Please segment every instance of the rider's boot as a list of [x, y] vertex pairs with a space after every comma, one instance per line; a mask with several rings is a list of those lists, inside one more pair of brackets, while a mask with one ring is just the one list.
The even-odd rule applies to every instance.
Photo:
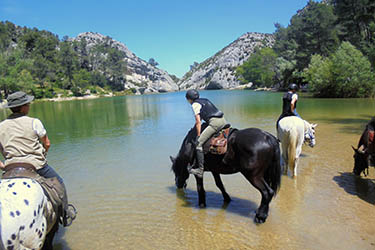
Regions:
[[203, 178], [204, 168], [204, 155], [203, 150], [197, 149], [196, 152], [197, 168], [193, 168], [188, 171], [190, 172], [188, 173], [193, 174], [200, 178]]
[[76, 217], [77, 212], [74, 206], [73, 205], [68, 203], [67, 192], [66, 194], [65, 184], [64, 187], [64, 194], [62, 206], [63, 210], [62, 219], [62, 223], [64, 227], [66, 227], [70, 226]]

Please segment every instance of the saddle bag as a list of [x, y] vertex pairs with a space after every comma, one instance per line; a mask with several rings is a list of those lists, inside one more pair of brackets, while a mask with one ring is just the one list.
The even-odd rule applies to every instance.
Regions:
[[213, 154], [222, 155], [226, 153], [227, 152], [228, 144], [228, 139], [230, 131], [230, 127], [228, 126], [221, 130], [216, 134], [209, 140], [209, 152]]

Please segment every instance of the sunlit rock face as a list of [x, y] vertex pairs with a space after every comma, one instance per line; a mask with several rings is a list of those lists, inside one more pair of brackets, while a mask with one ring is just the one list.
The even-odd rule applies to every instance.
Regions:
[[254, 52], [256, 47], [272, 47], [275, 40], [273, 34], [255, 33], [246, 33], [213, 56], [198, 65], [185, 74], [178, 84], [181, 89], [229, 89], [238, 87], [241, 84], [235, 75], [235, 69], [246, 61]]
[[89, 60], [93, 63], [89, 67], [101, 71], [106, 75], [105, 67], [101, 59], [105, 59], [109, 55], [97, 52], [98, 45], [114, 48], [122, 52], [122, 59], [126, 64], [126, 65], [122, 72], [122, 79], [125, 89], [130, 89], [138, 94], [149, 93], [158, 93], [176, 91], [179, 89], [177, 85], [167, 72], [152, 65], [138, 57], [134, 53], [128, 49], [126, 45], [111, 38], [98, 33], [89, 32], [85, 32], [70, 40], [80, 42], [84, 39], [86, 43], [85, 51], [78, 45], [75, 50], [81, 53], [87, 53], [87, 56], [98, 57], [97, 60]]

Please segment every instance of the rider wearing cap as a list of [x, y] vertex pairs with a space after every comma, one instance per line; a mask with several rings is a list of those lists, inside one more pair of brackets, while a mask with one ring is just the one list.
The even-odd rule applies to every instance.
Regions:
[[[197, 143], [196, 150], [197, 168], [193, 168], [189, 170], [190, 173], [202, 178], [204, 170], [204, 158], [203, 147], [204, 143], [208, 141], [213, 135], [226, 125], [226, 121], [224, 117], [224, 113], [218, 109], [216, 107], [212, 102], [204, 98], [200, 98], [199, 94], [197, 90], [188, 90], [186, 94], [186, 99], [192, 106], [196, 121], [195, 125], [197, 132]], [[208, 125], [202, 133], [201, 129], [201, 120], [204, 120]]]
[[25, 164], [32, 165], [36, 170], [39, 175], [45, 178], [51, 178], [56, 177], [63, 187], [65, 191], [63, 202], [64, 211], [63, 220], [63, 226], [69, 226], [75, 218], [75, 209], [68, 203], [65, 186], [62, 178], [57, 174], [53, 168], [49, 166], [46, 159], [46, 155], [51, 145], [45, 129], [42, 123], [39, 119], [27, 116], [30, 108], [30, 103], [34, 100], [34, 96], [30, 96], [20, 90], [8, 96], [7, 103], [4, 107], [11, 109], [12, 113], [9, 117], [0, 123], [0, 152], [3, 156], [5, 160], [4, 165], [0, 160], [0, 169], [4, 169], [8, 166], [20, 164]]

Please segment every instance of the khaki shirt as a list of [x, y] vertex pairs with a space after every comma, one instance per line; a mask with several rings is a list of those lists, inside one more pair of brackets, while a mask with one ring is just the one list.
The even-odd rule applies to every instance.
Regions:
[[27, 163], [32, 165], [37, 169], [43, 168], [47, 163], [45, 154], [45, 150], [39, 139], [46, 135], [46, 131], [39, 119], [33, 118], [19, 114], [12, 114], [5, 120], [0, 123], [0, 151], [5, 159], [5, 166], [15, 163]]

